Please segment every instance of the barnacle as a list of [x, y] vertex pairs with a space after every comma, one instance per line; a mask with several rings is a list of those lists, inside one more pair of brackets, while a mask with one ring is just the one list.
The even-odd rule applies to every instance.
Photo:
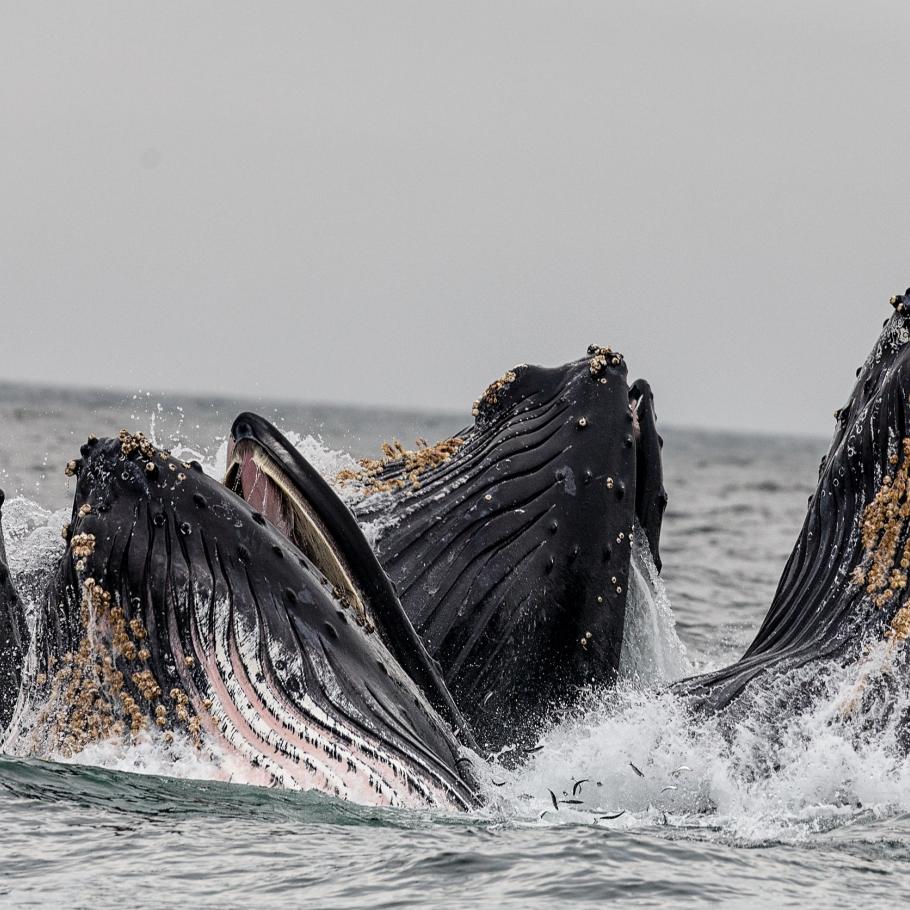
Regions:
[[[409, 482], [414, 489], [419, 488], [421, 475], [450, 460], [465, 441], [459, 437], [452, 437], [430, 446], [422, 439], [418, 440], [416, 450], [406, 450], [398, 440], [383, 443], [383, 459], [364, 459], [360, 461], [361, 471], [346, 469], [336, 474], [336, 481], [342, 484], [357, 483], [362, 484], [364, 496], [403, 489]], [[396, 475], [390, 478], [382, 475], [392, 472]]]

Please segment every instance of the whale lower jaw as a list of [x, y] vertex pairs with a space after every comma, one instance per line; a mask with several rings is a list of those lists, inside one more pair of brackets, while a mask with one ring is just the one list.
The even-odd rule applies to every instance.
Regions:
[[[332, 796], [370, 805], [418, 807], [460, 805], [460, 801], [416, 754], [403, 758], [392, 754], [378, 736], [368, 734], [316, 705], [309, 697], [297, 695], [292, 700], [283, 685], [260, 660], [258, 630], [232, 634], [226, 603], [216, 608], [214, 641], [200, 647], [202, 666], [209, 684], [205, 699], [210, 706], [204, 725], [207, 735], [223, 749], [240, 756], [267, 784], [302, 790], [315, 789]], [[292, 655], [283, 655], [275, 642], [268, 643], [270, 664], [284, 664], [289, 678], [304, 672], [302, 667], [294, 667]]]

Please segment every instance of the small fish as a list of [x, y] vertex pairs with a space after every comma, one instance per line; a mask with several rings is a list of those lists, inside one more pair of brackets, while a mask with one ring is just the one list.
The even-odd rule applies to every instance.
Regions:
[[491, 780], [491, 782], [494, 786], [501, 787], [506, 785], [506, 781], [501, 781]]
[[678, 786], [674, 785], [667, 785], [661, 789], [661, 793], [669, 791], [673, 791], [678, 790]]
[[629, 765], [638, 776], [644, 778], [644, 773], [634, 764], [630, 760]]
[[557, 798], [555, 794], [552, 790], [548, 790], [551, 796], [552, 803], [555, 809], [558, 811], [559, 807]]
[[584, 801], [579, 799], [564, 799], [560, 801], [563, 804], [578, 805], [583, 804]]
[[671, 771], [671, 776], [677, 776], [683, 772], [690, 772], [693, 770], [690, 766], [683, 765]]
[[610, 815], [600, 816], [598, 820], [611, 820], [616, 819], [624, 815], [626, 810], [622, 810], [616, 814]]
[[488, 754], [487, 762], [492, 762], [511, 752], [516, 751], [517, 747], [513, 745], [507, 745], [497, 752]]
[[539, 751], [543, 749], [545, 745], [541, 744], [534, 747], [522, 750], [527, 754], [531, 754]]
[[482, 701], [484, 705], [489, 701], [493, 694], [493, 692], [491, 689], [484, 697]]
[[589, 779], [580, 779], [573, 784], [572, 795], [575, 796], [582, 784], [589, 781]]

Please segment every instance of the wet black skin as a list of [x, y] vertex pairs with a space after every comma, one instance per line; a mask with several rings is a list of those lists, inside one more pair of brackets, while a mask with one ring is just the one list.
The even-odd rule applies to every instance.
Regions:
[[[479, 404], [474, 425], [459, 435], [464, 441], [450, 461], [421, 472], [415, 485], [401, 463], [390, 462], [373, 480], [385, 484], [405, 478], [402, 488], [365, 497], [354, 509], [359, 520], [395, 519], [378, 538], [378, 558], [396, 586], [405, 609], [442, 671], [451, 692], [485, 750], [530, 743], [553, 712], [571, 705], [582, 686], [613, 683], [621, 653], [633, 518], [638, 516], [656, 556], [665, 498], [651, 392], [646, 382], [635, 384], [639, 425], [633, 420], [624, 361], [612, 353], [601, 370], [591, 371], [593, 355], [558, 368], [519, 367], [512, 381]], [[260, 418], [253, 431], [259, 443], [277, 459], [293, 448]], [[286, 475], [308, 495], [312, 494], [315, 471], [299, 464]]]
[[[684, 681], [675, 688], [708, 709], [724, 708], [745, 691], [752, 681], [772, 673], [774, 677], [827, 658], [847, 663], [856, 660], [867, 643], [887, 640], [891, 623], [907, 596], [907, 589], [898, 589], [888, 602], [877, 606], [865, 583], [853, 582], [854, 570], [869, 563], [860, 534], [866, 506], [874, 499], [886, 475], [894, 476], [904, 462], [901, 440], [910, 435], [907, 418], [910, 389], [910, 307], [898, 296], [894, 315], [884, 325], [883, 330], [865, 364], [858, 370], [856, 382], [847, 404], [837, 412], [837, 427], [827, 456], [822, 461], [817, 489], [811, 498], [802, 530], [781, 577], [773, 602], [752, 644], [739, 661], [716, 672]], [[899, 523], [895, 560], [888, 562], [891, 569], [901, 570], [900, 559], [910, 531], [905, 519]]]
[[[70, 540], [38, 623], [39, 667], [49, 676], [46, 685], [30, 681], [39, 704], [64, 653], [77, 651], [85, 630], [79, 613], [84, 580], [91, 576], [125, 611], [127, 620], [139, 619], [146, 630], [150, 656], [145, 662], [119, 660], [126, 690], [143, 705], [130, 676], [138, 668], [149, 668], [160, 686], [170, 725], [176, 706], [168, 694], [176, 686], [197, 706], [209, 689], [202, 661], [213, 649], [212, 605], [216, 598], [229, 598], [232, 632], [259, 635], [261, 662], [271, 686], [293, 704], [308, 695], [318, 707], [396, 756], [415, 753], [447, 784], [455, 801], [469, 806], [475, 800], [467, 766], [458, 757], [457, 741], [380, 639], [337, 599], [318, 568], [241, 499], [199, 469], [158, 453], [149, 458], [137, 451], [125, 456], [117, 439], [87, 443], [79, 463]], [[80, 564], [72, 544], [84, 534], [95, 534], [95, 551]], [[196, 655], [194, 664], [187, 666], [179, 655]], [[92, 507], [87, 515], [80, 514], [85, 503]]]
[[[23, 605], [13, 585], [8, 566], [2, 528], [2, 515], [0, 515], [0, 734], [7, 727], [13, 714], [20, 686], [24, 656], [28, 648], [28, 634]], [[0, 510], [4, 501], [4, 494], [0, 489]]]

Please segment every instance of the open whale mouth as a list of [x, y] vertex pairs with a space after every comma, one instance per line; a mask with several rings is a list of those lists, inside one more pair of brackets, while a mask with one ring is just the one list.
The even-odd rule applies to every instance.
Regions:
[[354, 608], [356, 615], [367, 618], [367, 607], [363, 593], [354, 579], [354, 574], [341, 556], [337, 529], [330, 528], [313, 503], [304, 496], [299, 485], [293, 482], [284, 468], [262, 445], [252, 438], [233, 439], [224, 484], [261, 514], [308, 558], [332, 584], [336, 594]]

